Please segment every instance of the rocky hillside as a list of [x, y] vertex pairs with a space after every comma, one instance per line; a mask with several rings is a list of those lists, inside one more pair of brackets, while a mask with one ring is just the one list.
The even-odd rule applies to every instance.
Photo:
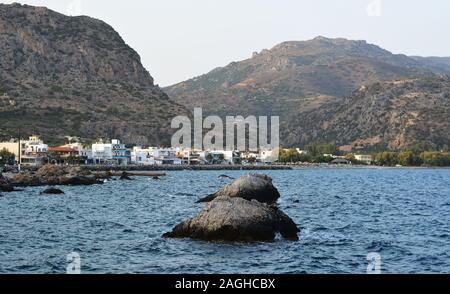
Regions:
[[302, 111], [316, 107], [324, 102], [348, 95], [362, 85], [382, 81], [387, 81], [398, 78], [429, 74], [428, 70], [422, 68], [420, 63], [403, 55], [395, 55], [376, 46], [368, 44], [363, 41], [351, 41], [344, 39], [330, 39], [319, 37], [310, 41], [300, 42], [287, 42], [280, 44], [269, 50], [265, 50], [260, 53], [254, 53], [253, 57], [247, 60], [232, 63], [225, 67], [216, 69], [207, 74], [164, 89], [172, 99], [204, 107], [206, 111], [224, 115], [239, 114], [271, 114], [283, 116], [288, 120], [292, 115], [296, 115]]
[[347, 150], [354, 149], [402, 149], [418, 143], [424, 143], [433, 148], [441, 148], [446, 145], [450, 147], [450, 79], [447, 75], [438, 77], [401, 80], [374, 84], [362, 87], [351, 95], [341, 101], [327, 103], [315, 110], [308, 112], [289, 123], [289, 127], [296, 131], [289, 136], [292, 143], [318, 141], [333, 143]]
[[[408, 57], [404, 55], [395, 55], [377, 46], [369, 44], [364, 41], [356, 41], [319, 37], [309, 41], [282, 43], [269, 50], [254, 54], [252, 58], [239, 62], [234, 62], [225, 67], [216, 69], [205, 75], [178, 84], [165, 89], [171, 98], [177, 101], [203, 107], [206, 113], [212, 113], [222, 115], [279, 115], [282, 123], [282, 142], [288, 146], [300, 146], [311, 142], [311, 140], [324, 141], [337, 139], [331, 135], [322, 137], [321, 127], [324, 123], [322, 115], [324, 107], [334, 106], [326, 112], [328, 120], [337, 113], [333, 112], [336, 107], [344, 105], [344, 99], [362, 86], [381, 82], [418, 77], [432, 77], [436, 74], [445, 73], [445, 60], [434, 60]], [[340, 125], [342, 133], [352, 133], [353, 135], [341, 137], [338, 143], [349, 144], [358, 139], [364, 140], [368, 138], [363, 133], [361, 138], [352, 136], [358, 134], [359, 125]], [[376, 133], [380, 126], [366, 124], [370, 132]], [[380, 140], [388, 145], [396, 146], [387, 138]], [[390, 124], [381, 120], [382, 128], [389, 128]], [[384, 116], [389, 109], [377, 108]], [[314, 121], [301, 120], [302, 117], [316, 118]], [[428, 89], [418, 90], [425, 95]]]
[[421, 64], [422, 66], [427, 67], [431, 69], [436, 72], [441, 72], [439, 73], [450, 75], [450, 57], [422, 57], [414, 56], [410, 58], [412, 58]]
[[154, 85], [152, 77], [142, 65], [138, 54], [126, 44], [116, 31], [104, 22], [87, 17], [69, 17], [44, 8], [17, 4], [7, 5], [0, 4], [0, 137], [16, 136], [19, 129], [24, 133], [38, 132], [48, 140], [60, 140], [66, 135], [80, 136], [92, 139], [99, 137], [117, 137], [131, 143], [146, 143], [157, 144], [170, 142], [170, 120], [176, 115], [187, 112], [185, 108], [171, 101], [161, 89]]

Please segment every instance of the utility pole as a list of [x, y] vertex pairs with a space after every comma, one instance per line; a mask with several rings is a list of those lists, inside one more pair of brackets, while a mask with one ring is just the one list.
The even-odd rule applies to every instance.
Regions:
[[20, 173], [21, 169], [21, 131], [19, 127], [18, 136], [18, 145], [19, 143], [18, 148], [18, 170]]

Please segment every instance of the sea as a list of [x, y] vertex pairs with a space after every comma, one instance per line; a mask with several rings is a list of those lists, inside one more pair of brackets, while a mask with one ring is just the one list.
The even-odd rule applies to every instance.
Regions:
[[171, 171], [159, 180], [138, 176], [132, 181], [111, 180], [102, 185], [79, 187], [60, 187], [66, 195], [39, 195], [45, 187], [25, 188], [20, 192], [4, 193], [0, 196], [0, 273], [35, 273], [65, 274], [74, 268], [85, 274], [120, 274], [124, 273], [173, 274], [296, 274], [336, 273], [363, 274], [375, 271], [383, 273], [450, 273], [450, 169], [400, 168], [338, 168], [306, 168], [293, 170], [256, 172], [270, 175], [281, 194], [279, 205], [298, 225], [301, 230], [299, 242], [286, 241], [279, 237], [272, 243], [215, 243], [183, 239], [165, 239], [161, 236], [182, 221], [192, 217], [202, 209], [203, 204], [195, 204], [196, 200], [215, 191], [232, 180], [218, 177], [223, 174], [233, 177], [242, 176], [249, 171]]

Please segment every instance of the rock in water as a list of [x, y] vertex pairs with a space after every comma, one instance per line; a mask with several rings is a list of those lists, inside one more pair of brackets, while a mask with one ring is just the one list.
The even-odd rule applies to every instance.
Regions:
[[130, 175], [126, 172], [123, 172], [121, 176], [120, 175], [120, 180], [124, 180], [128, 181], [133, 180], [128, 176]]
[[227, 179], [234, 180], [236, 179], [232, 177], [227, 175], [222, 175], [218, 176], [218, 179]]
[[223, 196], [242, 198], [248, 200], [252, 200], [254, 199], [260, 202], [270, 204], [276, 203], [280, 197], [280, 193], [278, 191], [274, 186], [272, 182], [272, 178], [266, 175], [252, 174], [248, 174], [236, 180], [232, 183], [225, 186], [217, 192], [202, 199], [197, 202], [199, 203], [206, 202], [210, 202], [218, 197]]
[[176, 226], [172, 232], [166, 234], [162, 237], [171, 238], [189, 238], [208, 241], [250, 242], [267, 241], [273, 241], [278, 232], [286, 239], [291, 240], [298, 240], [298, 235], [299, 230], [294, 222], [285, 214], [274, 206], [268, 205], [254, 200], [250, 201], [237, 197], [232, 197], [221, 196], [211, 202], [195, 217]]
[[65, 194], [62, 190], [55, 188], [49, 188], [45, 190], [40, 193], [42, 196], [42, 194], [53, 195], [58, 195]]
[[88, 185], [101, 184], [102, 182], [98, 180], [91, 172], [82, 169], [78, 167], [73, 167], [50, 165], [45, 165], [39, 169], [36, 173], [24, 172], [17, 174], [11, 178], [11, 183], [15, 186], [42, 186], [65, 185]]
[[9, 181], [5, 178], [4, 178], [2, 174], [0, 174], [0, 191], [3, 192], [13, 192], [14, 190], [14, 188]]
[[30, 173], [22, 172], [15, 175], [10, 179], [11, 183], [15, 186], [23, 187], [40, 186], [41, 184], [39, 177], [37, 175]]

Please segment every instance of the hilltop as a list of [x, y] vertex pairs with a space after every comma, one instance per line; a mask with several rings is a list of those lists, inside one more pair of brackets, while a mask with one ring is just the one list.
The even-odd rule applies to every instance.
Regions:
[[171, 135], [170, 122], [173, 117], [188, 112], [185, 108], [174, 102], [155, 84], [150, 74], [141, 64], [140, 56], [131, 48], [124, 41], [112, 27], [102, 21], [85, 16], [73, 17], [66, 16], [45, 8], [16, 4], [8, 5], [0, 4], [0, 137], [16, 136], [20, 128], [23, 134], [38, 133], [43, 135], [44, 139], [52, 141], [61, 141], [65, 135], [79, 136], [93, 139], [99, 137], [117, 137], [129, 143], [169, 144]]

